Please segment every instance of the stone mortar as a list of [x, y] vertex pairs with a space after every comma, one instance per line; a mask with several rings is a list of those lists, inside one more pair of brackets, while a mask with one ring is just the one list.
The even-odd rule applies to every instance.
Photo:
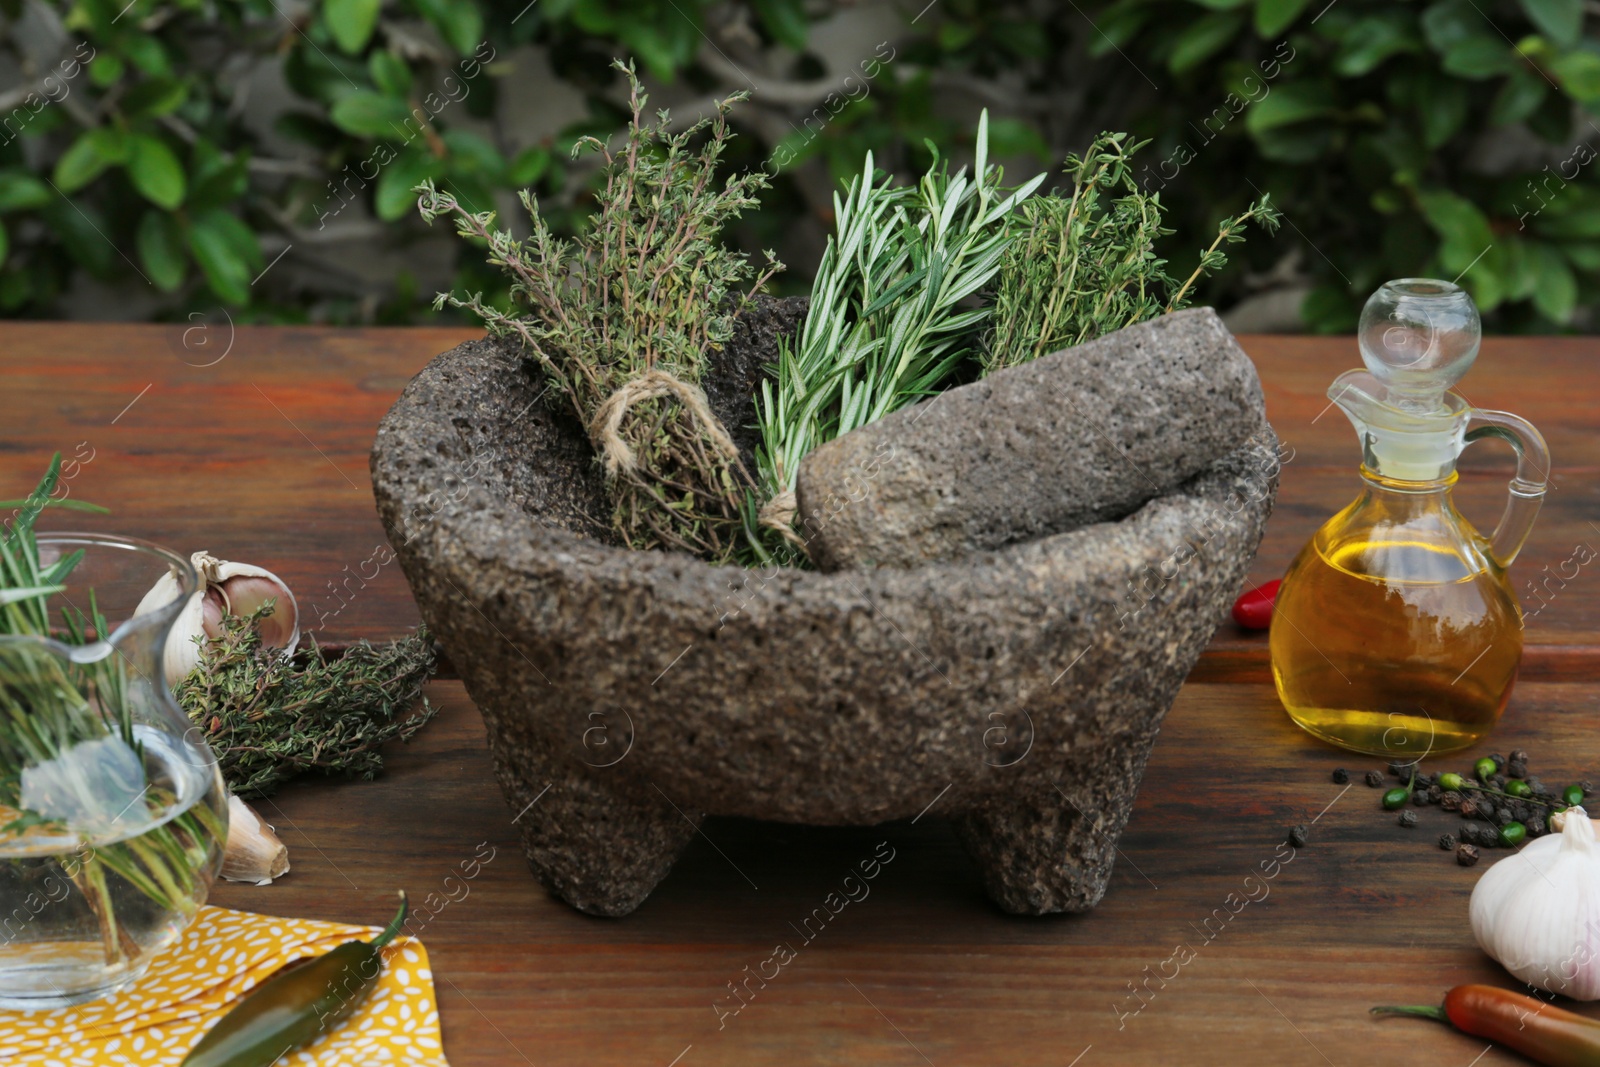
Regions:
[[[1243, 583], [1277, 490], [1277, 451], [1271, 428], [1122, 520], [1062, 531], [946, 563], [834, 573], [718, 568], [683, 554], [631, 551], [611, 544], [603, 488], [587, 442], [570, 410], [540, 398], [546, 382], [510, 344], [481, 339], [441, 355], [413, 380], [380, 426], [370, 463], [378, 509], [421, 610], [483, 713], [498, 777], [535, 873], [550, 890], [582, 911], [615, 917], [633, 911], [664, 876], [707, 813], [816, 824], [867, 825], [931, 813], [952, 819], [1002, 909], [1027, 914], [1090, 909], [1102, 898], [1154, 737], [1179, 687]], [[770, 362], [775, 334], [795, 321], [794, 306], [773, 301], [753, 309], [725, 364], [748, 368], [750, 346]]]

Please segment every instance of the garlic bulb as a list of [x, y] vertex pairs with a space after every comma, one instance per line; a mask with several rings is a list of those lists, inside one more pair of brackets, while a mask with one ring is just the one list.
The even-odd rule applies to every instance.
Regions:
[[[287, 584], [269, 571], [253, 565], [220, 560], [201, 550], [190, 557], [203, 586], [188, 599], [173, 626], [163, 654], [167, 683], [174, 686], [197, 665], [200, 651], [195, 639], [202, 635], [210, 639], [222, 635], [222, 618], [228, 614], [247, 616], [269, 600], [275, 601], [273, 613], [261, 621], [260, 632], [264, 646], [285, 648], [285, 656], [295, 651], [299, 637], [297, 604]], [[170, 573], [159, 579], [136, 607], [135, 615], [158, 609], [176, 600], [182, 591], [176, 576]]]
[[1543, 990], [1582, 1000], [1600, 1000], [1600, 856], [1593, 825], [1582, 807], [1568, 808], [1560, 832], [1528, 842], [1518, 854], [1505, 858], [1487, 870], [1475, 886], [1469, 903], [1473, 934], [1483, 950], [1517, 978]]
[[229, 828], [220, 873], [226, 880], [266, 885], [289, 871], [290, 867], [286, 848], [272, 830], [256, 812], [236, 796], [229, 795]]

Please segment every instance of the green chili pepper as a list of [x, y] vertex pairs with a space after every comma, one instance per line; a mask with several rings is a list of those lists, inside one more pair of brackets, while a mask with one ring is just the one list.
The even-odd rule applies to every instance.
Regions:
[[381, 950], [398, 934], [407, 914], [407, 900], [402, 890], [400, 909], [388, 926], [371, 942], [349, 941], [308, 962], [279, 970], [255, 989], [208, 1031], [182, 1062], [182, 1067], [268, 1067], [288, 1052], [306, 1044], [350, 1015], [368, 994], [382, 970]]
[[1385, 792], [1382, 798], [1382, 806], [1388, 810], [1395, 810], [1405, 805], [1409, 800], [1414, 790], [1416, 781], [1416, 768], [1413, 764], [1409, 781], [1407, 787], [1396, 787]]

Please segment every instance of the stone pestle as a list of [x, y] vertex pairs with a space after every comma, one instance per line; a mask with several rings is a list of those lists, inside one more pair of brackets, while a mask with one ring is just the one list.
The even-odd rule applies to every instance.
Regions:
[[1261, 386], [1254, 366], [1212, 308], [1175, 312], [1003, 371], [906, 408], [820, 447], [803, 460], [797, 481], [798, 529], [816, 566], [825, 571], [922, 565], [1125, 517], [1241, 446], [1265, 426]]

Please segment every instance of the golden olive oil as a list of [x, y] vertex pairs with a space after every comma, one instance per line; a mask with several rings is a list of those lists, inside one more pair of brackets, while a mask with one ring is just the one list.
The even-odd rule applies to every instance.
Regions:
[[1320, 530], [1290, 567], [1276, 603], [1270, 637], [1274, 681], [1285, 708], [1296, 723], [1319, 738], [1365, 753], [1408, 759], [1465, 748], [1486, 736], [1501, 715], [1517, 671], [1522, 649], [1520, 612], [1507, 579], [1487, 558], [1481, 539], [1456, 514], [1447, 492], [1454, 474], [1430, 492], [1395, 491], [1395, 482], [1366, 473], [1369, 490]]

